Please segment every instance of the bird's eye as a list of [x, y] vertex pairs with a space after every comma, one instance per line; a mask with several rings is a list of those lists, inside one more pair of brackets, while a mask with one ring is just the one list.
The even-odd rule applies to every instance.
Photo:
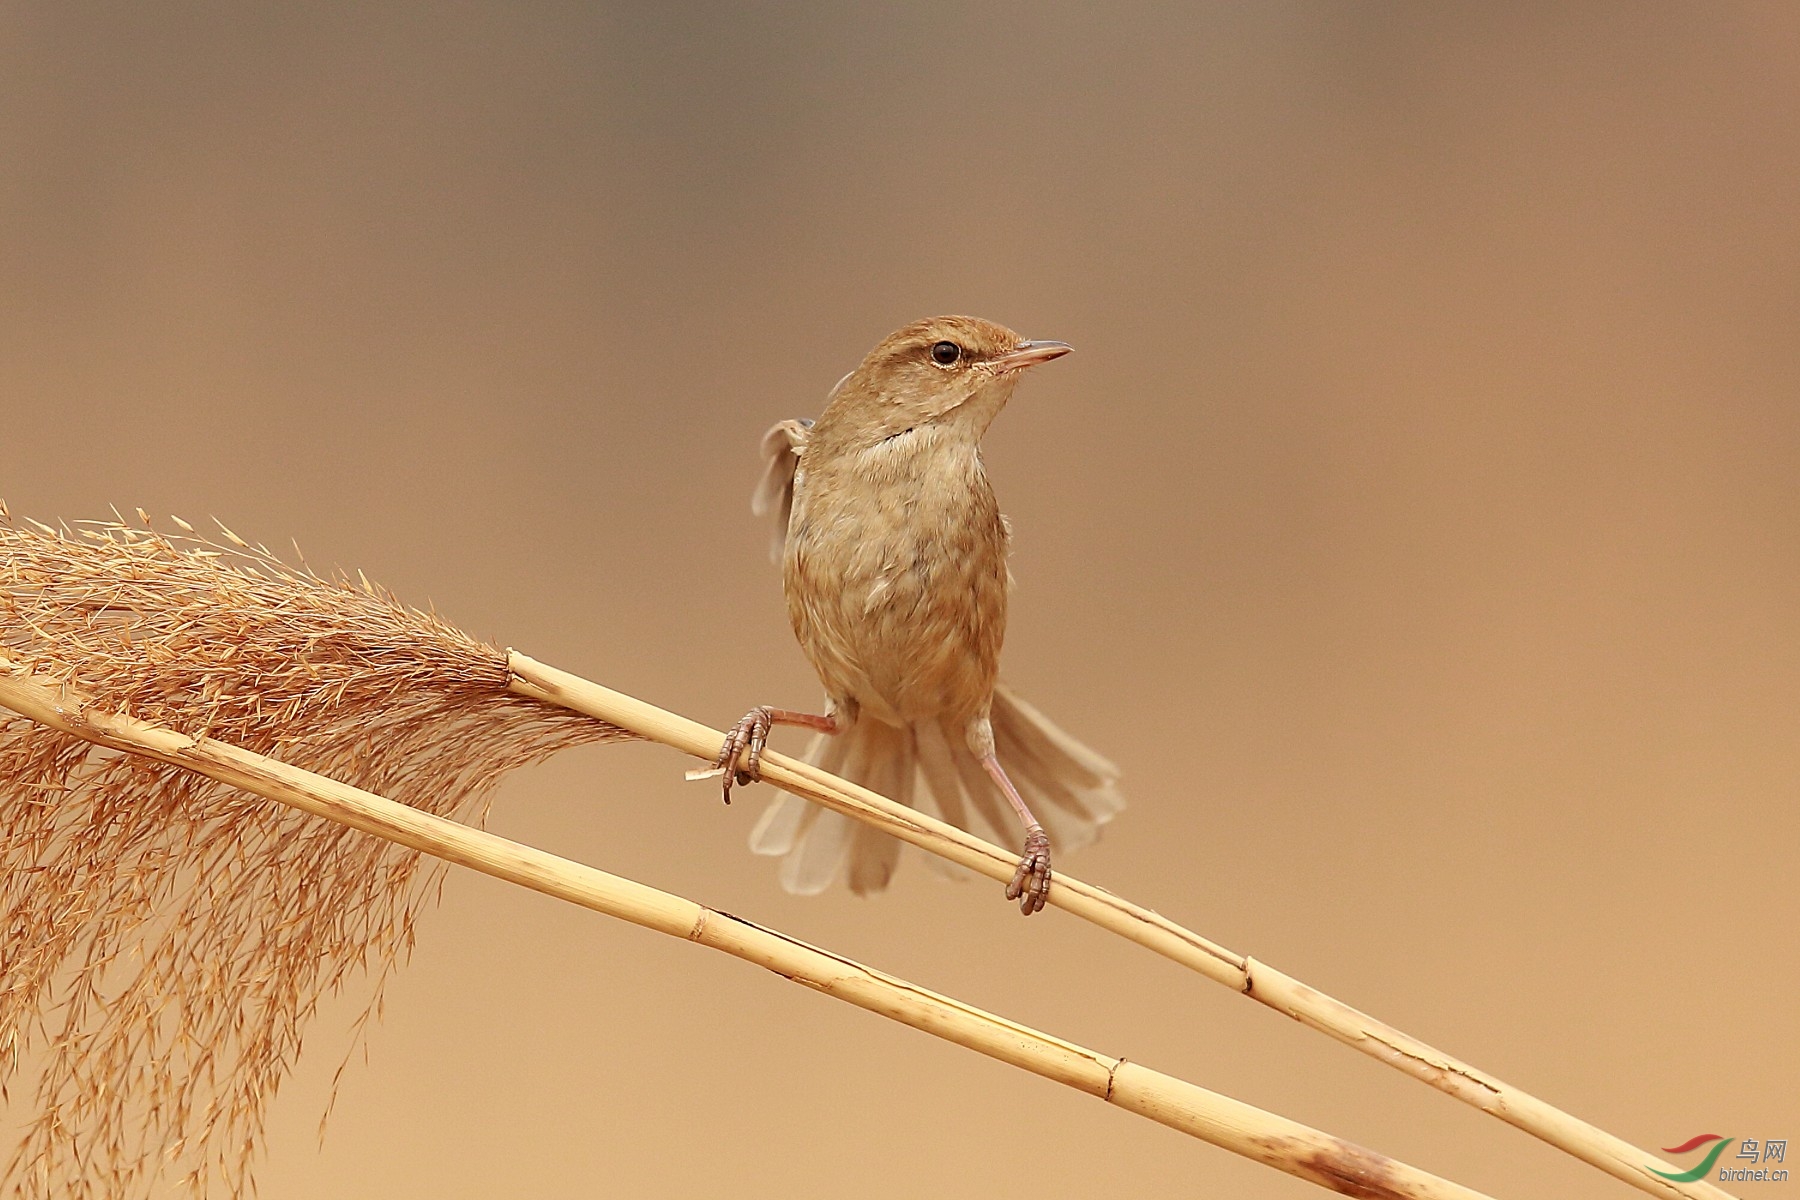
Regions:
[[930, 352], [932, 360], [940, 366], [949, 366], [957, 362], [962, 354], [962, 348], [952, 341], [939, 341], [932, 346]]

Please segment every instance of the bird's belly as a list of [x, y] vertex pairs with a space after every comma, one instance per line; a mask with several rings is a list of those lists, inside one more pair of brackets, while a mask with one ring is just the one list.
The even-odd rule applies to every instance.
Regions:
[[923, 519], [915, 510], [894, 521], [881, 510], [868, 514], [841, 512], [790, 539], [785, 572], [790, 612], [800, 641], [831, 695], [891, 724], [943, 717], [965, 718], [984, 710], [991, 695], [1004, 628], [1006, 596], [1005, 535], [996, 512], [986, 529], [968, 520]]

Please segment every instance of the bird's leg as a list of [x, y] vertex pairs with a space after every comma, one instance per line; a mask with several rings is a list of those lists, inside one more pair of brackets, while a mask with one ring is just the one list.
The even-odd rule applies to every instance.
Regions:
[[1008, 899], [1018, 899], [1023, 915], [1029, 916], [1045, 907], [1051, 879], [1050, 842], [1042, 827], [1007, 776], [994, 753], [990, 752], [982, 756], [982, 765], [998, 785], [1025, 827], [1026, 837], [1023, 856], [1005, 893]]
[[[774, 725], [794, 725], [813, 729], [829, 734], [838, 733], [840, 726], [834, 714], [819, 715], [759, 705], [751, 710], [726, 734], [722, 749], [709, 770], [689, 772], [690, 779], [722, 775], [723, 801], [730, 804], [732, 784], [746, 785], [760, 779], [760, 761], [770, 731]], [[740, 765], [737, 759], [747, 751], [746, 760]]]

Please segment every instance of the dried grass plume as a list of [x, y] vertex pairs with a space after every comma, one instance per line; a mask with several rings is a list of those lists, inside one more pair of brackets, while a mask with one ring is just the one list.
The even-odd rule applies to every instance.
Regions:
[[[368, 988], [372, 1013], [385, 975], [411, 947], [414, 921], [443, 864], [190, 773], [165, 769], [8, 715], [0, 720], [0, 1078], [9, 1108], [33, 1113], [7, 1179], [11, 1196], [114, 1200], [178, 1179], [199, 1195], [245, 1191], [265, 1109], [297, 1056], [306, 1022], [323, 998], [353, 983]], [[12, 519], [0, 504], [0, 654], [33, 672], [74, 683], [104, 706], [194, 735], [207, 734], [446, 817], [478, 823], [500, 774], [576, 743], [630, 736], [615, 726], [509, 693], [506, 655], [367, 582], [290, 566], [220, 526], [224, 541], [154, 532], [118, 521], [60, 529]]]

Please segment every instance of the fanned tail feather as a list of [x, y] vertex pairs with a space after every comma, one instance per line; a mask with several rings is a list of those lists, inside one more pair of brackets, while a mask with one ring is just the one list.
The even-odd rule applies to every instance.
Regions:
[[[866, 718], [839, 734], [816, 736], [804, 756], [807, 761], [903, 803], [933, 814], [1000, 846], [1013, 846], [1023, 836], [1005, 801], [965, 741], [962, 730], [931, 722], [901, 729]], [[1124, 808], [1115, 766], [1067, 734], [1004, 685], [997, 686], [990, 714], [999, 760], [1059, 851], [1076, 850], [1097, 840], [1101, 828]], [[886, 889], [896, 867], [902, 845], [895, 838], [794, 796], [782, 795], [761, 816], [749, 841], [754, 853], [785, 858], [779, 875], [785, 891], [817, 895], [845, 876], [852, 891], [861, 896]], [[946, 875], [967, 878], [967, 870], [928, 854], [927, 861]]]

